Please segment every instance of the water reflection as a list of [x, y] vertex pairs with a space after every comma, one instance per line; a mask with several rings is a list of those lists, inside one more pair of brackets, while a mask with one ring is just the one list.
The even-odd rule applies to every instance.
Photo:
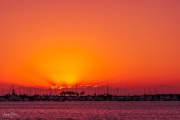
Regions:
[[[90, 102], [85, 101], [83, 102], [1, 102], [0, 105], [0, 110], [1, 118], [12, 119], [22, 119], [37, 120], [35, 119], [42, 120], [56, 120], [70, 119], [74, 120], [79, 119], [100, 120], [105, 119], [109, 120], [124, 119], [170, 119], [179, 120], [180, 118], [180, 102], [176, 101], [160, 102], [161, 101], [147, 102], [141, 102], [143, 101], [133, 102], [134, 101], [126, 102], [94, 102], [90, 101]], [[11, 116], [3, 116], [3, 114], [7, 114], [9, 113], [13, 113], [17, 115]]]

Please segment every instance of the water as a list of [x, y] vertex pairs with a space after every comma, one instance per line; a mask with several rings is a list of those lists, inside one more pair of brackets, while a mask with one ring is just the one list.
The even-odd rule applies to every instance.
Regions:
[[116, 102], [110, 102], [106, 101], [102, 102], [89, 101], [75, 102], [71, 102], [73, 101], [67, 102], [68, 101], [64, 102], [0, 102], [0, 119], [26, 120], [67, 120], [65, 119], [72, 120], [106, 120], [135, 119], [147, 119], [145, 120], [152, 119], [167, 119], [180, 120], [180, 102], [178, 101], [169, 101], [165, 102], [159, 101], [139, 102], [141, 101], [133, 102], [134, 101], [126, 102]]

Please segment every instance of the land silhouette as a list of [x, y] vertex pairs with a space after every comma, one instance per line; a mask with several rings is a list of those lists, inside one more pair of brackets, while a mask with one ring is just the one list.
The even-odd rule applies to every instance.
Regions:
[[9, 93], [5, 95], [1, 96], [0, 97], [0, 101], [57, 101], [61, 102], [68, 101], [180, 101], [180, 94], [151, 94], [137, 95], [113, 95], [109, 93], [103, 94], [98, 94], [94, 93], [93, 95], [87, 95], [86, 96], [85, 91], [80, 92], [70, 91], [63, 91], [58, 94], [60, 95], [51, 95], [45, 94], [41, 95], [37, 94], [32, 95], [22, 94], [16, 94], [14, 89], [10, 90], [9, 92], [13, 91], [12, 92], [10, 95]]

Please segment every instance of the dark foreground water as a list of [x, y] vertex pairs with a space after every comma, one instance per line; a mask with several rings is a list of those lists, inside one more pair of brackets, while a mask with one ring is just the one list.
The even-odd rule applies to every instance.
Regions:
[[157, 120], [165, 119], [172, 120], [170, 119], [176, 120], [180, 120], [180, 102], [171, 101], [165, 102], [160, 101], [156, 102], [139, 102], [141, 101], [134, 102], [130, 101], [130, 102], [90, 102], [85, 101], [81, 102], [74, 102], [70, 101], [72, 102], [0, 102], [0, 119], [26, 120], [67, 120], [65, 119], [74, 120], [78, 119], [83, 120], [103, 120], [107, 119], [108, 120], [135, 119], [142, 120], [147, 119], [145, 120], [154, 119], [159, 119]]

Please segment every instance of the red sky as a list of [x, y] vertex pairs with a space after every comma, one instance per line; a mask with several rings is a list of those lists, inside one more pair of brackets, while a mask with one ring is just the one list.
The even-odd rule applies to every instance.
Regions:
[[55, 84], [72, 86], [75, 83], [87, 85], [102, 85], [106, 84], [124, 86], [129, 85], [133, 86], [137, 85], [142, 86], [158, 85], [161, 84], [175, 86], [180, 84], [180, 0], [92, 0], [88, 1], [82, 0], [18, 0], [1, 0], [0, 3], [0, 84], [17, 84], [31, 86], [37, 85], [47, 87]]

